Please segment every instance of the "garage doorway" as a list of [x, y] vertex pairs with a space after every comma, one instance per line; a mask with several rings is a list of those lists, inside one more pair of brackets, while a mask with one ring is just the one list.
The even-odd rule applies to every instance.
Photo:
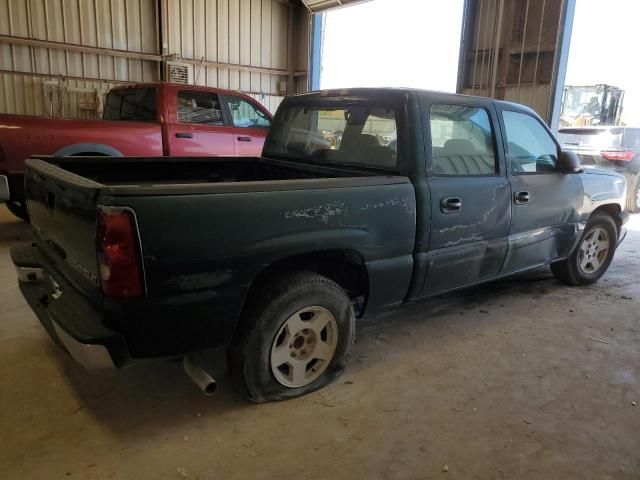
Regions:
[[462, 20], [464, 0], [377, 0], [342, 8], [334, 9], [324, 13], [321, 61], [320, 88], [373, 87], [410, 87], [452, 92], [456, 90]]

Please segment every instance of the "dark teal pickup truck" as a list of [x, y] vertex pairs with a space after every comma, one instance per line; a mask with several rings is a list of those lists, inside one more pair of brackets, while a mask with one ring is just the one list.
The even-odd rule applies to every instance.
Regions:
[[232, 381], [246, 397], [255, 402], [295, 397], [326, 385], [344, 370], [354, 339], [356, 318], [414, 302], [422, 298], [549, 264], [560, 280], [576, 286], [595, 282], [605, 273], [625, 232], [625, 180], [614, 171], [582, 170], [575, 153], [563, 152], [539, 116], [524, 106], [482, 98], [404, 89], [356, 89], [310, 93], [287, 98], [278, 109], [261, 158], [33, 158], [27, 161], [26, 192], [35, 242], [11, 249], [23, 294], [51, 336], [86, 368], [119, 368], [146, 357], [184, 357], [186, 371], [208, 393], [216, 384], [196, 361], [198, 352], [225, 345]]

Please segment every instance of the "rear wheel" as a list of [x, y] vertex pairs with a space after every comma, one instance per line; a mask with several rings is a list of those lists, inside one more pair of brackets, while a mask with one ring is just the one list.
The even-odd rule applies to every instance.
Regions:
[[354, 342], [355, 326], [355, 317], [351, 301], [342, 288], [327, 278], [314, 273], [298, 273], [283, 278], [256, 295], [247, 308], [237, 335], [228, 350], [228, 363], [232, 380], [237, 389], [247, 398], [255, 403], [298, 397], [323, 387], [342, 374], [346, 366], [348, 355]]
[[611, 216], [605, 213], [595, 213], [587, 224], [583, 235], [577, 247], [567, 259], [551, 264], [552, 273], [560, 280], [567, 284], [577, 286], [595, 283], [607, 270], [613, 258], [617, 243], [617, 228]]
[[27, 223], [29, 220], [29, 216], [27, 208], [26, 203], [22, 202], [7, 202], [6, 204], [9, 211], [14, 215]]
[[626, 207], [628, 211], [632, 213], [636, 213], [640, 212], [640, 175], [636, 175], [628, 184], [627, 195]]

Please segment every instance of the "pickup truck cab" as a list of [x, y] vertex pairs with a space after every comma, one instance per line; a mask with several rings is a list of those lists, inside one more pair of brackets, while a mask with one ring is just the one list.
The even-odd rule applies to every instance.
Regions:
[[0, 202], [4, 201], [13, 213], [23, 219], [28, 219], [24, 198], [24, 161], [32, 155], [79, 156], [239, 156], [259, 157], [272, 118], [270, 113], [253, 98], [238, 92], [200, 86], [165, 83], [148, 83], [114, 88], [107, 94], [101, 120], [79, 120], [0, 114]]
[[[121, 367], [141, 358], [186, 356], [213, 347], [226, 346], [231, 379], [245, 396], [255, 402], [294, 397], [322, 387], [342, 373], [355, 337], [356, 318], [415, 302], [426, 297], [547, 265], [559, 279], [574, 286], [596, 282], [605, 272], [626, 232], [625, 179], [618, 173], [593, 169], [583, 173], [575, 154], [562, 152], [543, 121], [528, 107], [490, 99], [405, 89], [354, 89], [289, 96], [278, 109], [261, 158], [123, 158], [107, 161], [97, 158], [47, 158], [27, 160], [26, 190], [36, 242], [11, 249], [23, 294], [53, 338], [88, 368]], [[185, 369], [208, 390], [193, 363], [185, 360]]]

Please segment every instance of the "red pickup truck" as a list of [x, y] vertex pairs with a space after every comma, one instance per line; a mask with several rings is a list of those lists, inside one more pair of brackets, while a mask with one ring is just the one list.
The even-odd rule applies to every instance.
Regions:
[[4, 201], [16, 216], [27, 220], [23, 181], [26, 159], [33, 155], [78, 156], [238, 156], [259, 157], [272, 117], [265, 108], [252, 98], [238, 92], [199, 86], [165, 83], [148, 83], [114, 88], [107, 95], [101, 120], [75, 120], [4, 114], [0, 114], [0, 203]]

